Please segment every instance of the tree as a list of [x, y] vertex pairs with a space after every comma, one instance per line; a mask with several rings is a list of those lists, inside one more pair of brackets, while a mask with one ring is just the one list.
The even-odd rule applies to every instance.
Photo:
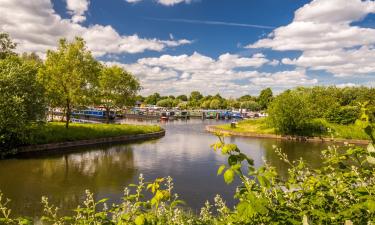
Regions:
[[272, 124], [277, 130], [283, 134], [293, 134], [291, 135], [300, 134], [307, 134], [304, 132], [310, 132], [309, 124], [311, 119], [311, 114], [307, 99], [304, 95], [301, 95], [294, 91], [288, 90], [276, 97], [274, 101], [270, 105], [268, 111], [270, 120]]
[[104, 67], [101, 72], [99, 77], [98, 88], [100, 104], [105, 107], [106, 113], [106, 122], [109, 123], [111, 109], [116, 108], [114, 107], [120, 108], [134, 104], [136, 97], [137, 92], [141, 89], [140, 83], [134, 76], [118, 66], [112, 66], [110, 67]]
[[17, 146], [25, 142], [28, 137], [29, 133], [28, 134], [29, 127], [33, 122], [44, 119], [45, 105], [42, 85], [37, 80], [37, 73], [38, 67], [31, 63], [22, 59], [15, 55], [11, 55], [0, 61], [0, 151], [5, 149], [6, 150]]
[[257, 102], [250, 100], [248, 101], [242, 102], [241, 104], [241, 108], [246, 109], [252, 111], [259, 111], [261, 108], [260, 104], [257, 103]]
[[267, 89], [263, 89], [260, 94], [258, 99], [258, 103], [260, 104], [262, 109], [266, 109], [271, 101], [272, 101], [273, 97], [273, 94], [271, 89], [269, 88], [265, 88]]
[[152, 105], [156, 105], [157, 103], [161, 98], [160, 94], [159, 93], [155, 93], [151, 95], [150, 95], [145, 99], [145, 103], [148, 104]]
[[201, 107], [201, 108], [205, 109], [209, 109], [210, 108], [211, 100], [206, 100], [202, 102]]
[[180, 95], [176, 97], [178, 98], [177, 99], [181, 100], [182, 101], [188, 101], [188, 99], [186, 95]]
[[195, 91], [191, 92], [190, 96], [189, 101], [198, 101], [203, 98], [203, 95], [198, 91]]
[[13, 42], [7, 33], [1, 33], [0, 31], [0, 59], [5, 59], [7, 56], [12, 55], [16, 55], [13, 51], [16, 47], [16, 43]]
[[45, 86], [48, 96], [54, 96], [56, 105], [65, 109], [66, 127], [67, 129], [69, 126], [70, 118], [72, 110], [76, 107], [92, 101], [93, 97], [93, 87], [97, 86], [98, 75], [100, 72], [100, 64], [95, 60], [91, 54], [91, 52], [86, 49], [84, 40], [81, 38], [77, 38], [69, 44], [66, 39], [61, 39], [57, 51], [48, 50], [45, 65], [39, 70], [39, 79]]
[[216, 99], [213, 99], [210, 104], [210, 108], [213, 109], [219, 109], [220, 108], [220, 104], [221, 104], [220, 100]]
[[245, 96], [240, 96], [242, 97], [238, 98], [238, 101], [242, 102], [247, 101], [255, 101], [256, 99], [257, 98], [250, 95], [243, 95]]
[[156, 105], [160, 107], [171, 108], [173, 105], [173, 99], [167, 98], [168, 99], [163, 99], [159, 101], [158, 101]]

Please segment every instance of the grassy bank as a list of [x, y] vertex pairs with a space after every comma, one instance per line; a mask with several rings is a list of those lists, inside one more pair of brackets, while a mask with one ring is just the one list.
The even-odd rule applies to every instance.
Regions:
[[[316, 124], [320, 124], [333, 132], [315, 133], [314, 132], [313, 136], [329, 137], [347, 139], [369, 140], [370, 139], [367, 134], [363, 130], [363, 128], [354, 124], [348, 125], [343, 125], [330, 123], [323, 119], [318, 119], [313, 121]], [[231, 124], [218, 125], [217, 128], [223, 129], [228, 131], [232, 131], [245, 133], [268, 134], [277, 134], [276, 130], [269, 125], [265, 119], [258, 119], [256, 120], [246, 120], [238, 122], [236, 128], [231, 128]], [[372, 133], [375, 135], [375, 132]]]
[[42, 144], [63, 142], [70, 141], [85, 140], [101, 138], [112, 137], [116, 137], [126, 135], [143, 134], [156, 132], [161, 130], [162, 128], [156, 125], [146, 125], [112, 124], [70, 124], [69, 129], [65, 129], [65, 123], [53, 122], [40, 127], [36, 127], [32, 129], [32, 136], [29, 141], [29, 144]]

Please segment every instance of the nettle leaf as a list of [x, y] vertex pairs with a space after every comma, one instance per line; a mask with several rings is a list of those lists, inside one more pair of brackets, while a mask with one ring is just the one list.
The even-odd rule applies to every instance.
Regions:
[[371, 142], [367, 147], [367, 151], [370, 153], [375, 153], [375, 148], [373, 144]]
[[217, 173], [217, 175], [221, 175], [223, 171], [226, 167], [225, 165], [221, 165], [218, 170]]
[[236, 150], [237, 149], [237, 145], [233, 144], [225, 144], [222, 149], [222, 153], [225, 154], [227, 154], [231, 152]]
[[223, 143], [219, 141], [215, 143], [216, 144], [211, 145], [211, 148], [215, 149], [214, 150], [214, 151], [218, 151], [217, 150], [222, 148], [223, 144]]
[[224, 176], [224, 181], [228, 184], [232, 183], [234, 179], [235, 175], [234, 171], [231, 169], [230, 169], [226, 170], [226, 171], [223, 176]]
[[232, 155], [228, 157], [228, 164], [231, 166], [237, 164], [238, 159], [237, 156], [233, 155]]
[[369, 156], [367, 156], [367, 161], [371, 164], [375, 164], [375, 157]]
[[146, 221], [144, 215], [140, 215], [138, 216], [137, 216], [134, 222], [136, 225], [144, 225]]

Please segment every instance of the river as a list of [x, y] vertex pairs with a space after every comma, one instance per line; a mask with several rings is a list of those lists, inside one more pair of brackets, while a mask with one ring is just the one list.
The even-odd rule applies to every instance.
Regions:
[[[217, 141], [216, 137], [204, 130], [205, 126], [210, 124], [223, 123], [212, 120], [189, 120], [187, 121], [175, 121], [162, 124], [166, 131], [166, 136], [160, 139], [136, 143], [97, 147], [76, 150], [72, 152], [25, 158], [9, 159], [0, 161], [0, 189], [6, 197], [12, 200], [10, 204], [13, 214], [37, 217], [41, 214], [41, 197], [44, 195], [50, 198], [51, 202], [66, 212], [75, 207], [84, 200], [84, 193], [87, 188], [95, 193], [95, 198], [100, 199], [106, 197], [110, 198], [110, 201], [117, 202], [122, 196], [124, 187], [131, 183], [136, 183], [141, 172], [148, 182], [158, 177], [171, 176], [174, 180], [175, 190], [193, 211], [197, 212], [207, 199], [212, 202], [216, 194], [220, 194], [230, 206], [235, 203], [233, 196], [236, 185], [226, 185], [222, 177], [216, 175], [217, 168], [227, 161], [225, 157], [211, 149], [210, 145]], [[256, 166], [262, 165], [265, 160], [275, 166], [283, 177], [287, 172], [287, 165], [279, 160], [272, 146], [276, 145], [284, 150], [291, 160], [305, 159], [311, 167], [315, 167], [321, 165], [320, 153], [327, 145], [320, 143], [307, 143], [269, 139], [228, 137], [226, 141], [236, 143], [242, 151], [253, 158]]]

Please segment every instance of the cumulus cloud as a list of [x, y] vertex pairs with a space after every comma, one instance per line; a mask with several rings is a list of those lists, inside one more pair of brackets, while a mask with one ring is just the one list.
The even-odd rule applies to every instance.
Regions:
[[317, 84], [317, 80], [308, 78], [305, 70], [287, 71], [272, 73], [258, 72], [256, 69], [270, 62], [263, 54], [257, 54], [247, 57], [226, 53], [221, 55], [216, 59], [195, 52], [191, 55], [180, 55], [176, 56], [168, 55], [163, 55], [159, 57], [147, 58], [143, 58], [132, 64], [124, 64], [113, 62], [106, 64], [115, 64], [120, 65], [140, 78], [144, 87], [143, 94], [150, 94], [157, 91], [163, 94], [169, 94], [173, 93], [177, 94], [188, 93], [194, 90], [199, 90], [207, 94], [213, 94], [220, 93], [226, 96], [238, 96], [250, 93], [258, 93], [262, 88], [271, 86], [276, 90], [280, 90], [284, 88], [289, 88], [298, 85], [308, 85]]
[[85, 13], [88, 9], [89, 5], [89, 0], [66, 0], [67, 6], [68, 11], [69, 9], [69, 13], [73, 15], [72, 17], [72, 21], [75, 23], [77, 23], [84, 22], [86, 19]]
[[375, 12], [375, 1], [347, 0], [315, 0], [310, 3], [303, 6], [295, 12], [294, 20], [288, 25], [277, 28], [267, 37], [247, 46], [247, 48], [270, 48], [274, 50], [282, 51], [293, 50], [302, 51], [301, 56], [295, 59], [283, 59], [282, 62], [286, 64], [290, 64], [314, 70], [325, 70], [337, 76], [350, 76], [373, 73], [375, 72], [375, 53], [374, 49], [375, 41], [375, 29], [361, 27], [352, 24], [361, 20], [369, 14]]
[[105, 26], [96, 24], [88, 27], [76, 23], [83, 20], [73, 17], [79, 15], [83, 16], [87, 9], [89, 2], [82, 0], [67, 0], [67, 7], [73, 14], [72, 19], [64, 19], [54, 11], [51, 0], [35, 0], [31, 1], [15, 0], [0, 0], [0, 10], [2, 14], [0, 18], [0, 31], [9, 33], [18, 44], [17, 50], [21, 52], [36, 52], [41, 54], [45, 53], [47, 49], [52, 49], [56, 47], [59, 38], [63, 37], [71, 39], [77, 36], [83, 37], [87, 42], [88, 48], [93, 51], [94, 56], [102, 56], [107, 54], [138, 53], [148, 50], [157, 51], [161, 51], [168, 47], [175, 47], [180, 45], [189, 44], [190, 40], [161, 40], [154, 38], [141, 38], [136, 34], [128, 36], [119, 34], [112, 26]]

